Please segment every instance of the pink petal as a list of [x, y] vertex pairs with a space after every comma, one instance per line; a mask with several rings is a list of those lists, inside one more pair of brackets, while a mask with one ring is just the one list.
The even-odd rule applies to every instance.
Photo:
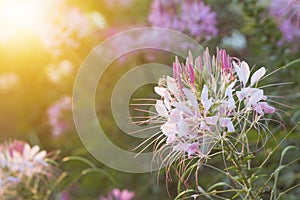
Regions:
[[207, 124], [212, 125], [216, 125], [218, 120], [218, 117], [216, 116], [209, 116], [211, 117], [206, 117], [205, 120]]
[[253, 108], [258, 114], [263, 115], [264, 113], [260, 104], [258, 104], [253, 107]]
[[201, 57], [199, 56], [198, 56], [195, 61], [195, 65], [196, 69], [202, 70], [203, 69]]
[[262, 102], [258, 103], [260, 104], [262, 109], [263, 109], [265, 113], [269, 114], [274, 113], [276, 109], [273, 107], [267, 104], [269, 103], [266, 102]]

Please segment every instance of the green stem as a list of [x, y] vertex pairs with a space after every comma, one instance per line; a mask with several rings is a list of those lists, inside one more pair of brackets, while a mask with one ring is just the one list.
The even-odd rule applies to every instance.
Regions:
[[255, 196], [251, 190], [251, 183], [249, 183], [249, 181], [247, 177], [247, 174], [242, 166], [242, 163], [238, 157], [237, 159], [236, 153], [233, 149], [229, 144], [225, 142], [225, 144], [227, 147], [229, 152], [228, 152], [230, 156], [230, 160], [234, 165], [236, 168], [237, 173], [241, 176], [242, 180], [242, 186], [243, 184], [246, 191], [250, 198], [250, 200], [254, 200], [255, 198]]

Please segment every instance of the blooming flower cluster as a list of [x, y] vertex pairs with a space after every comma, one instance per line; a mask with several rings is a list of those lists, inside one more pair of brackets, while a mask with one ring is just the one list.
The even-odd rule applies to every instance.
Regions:
[[270, 12], [271, 14], [276, 20], [278, 28], [282, 33], [283, 37], [282, 38], [279, 42], [279, 45], [281, 45], [285, 42], [291, 43], [295, 41], [300, 38], [300, 1], [298, 0], [272, 0], [270, 8]]
[[134, 192], [131, 192], [125, 189], [123, 190], [115, 189], [113, 190], [109, 193], [107, 197], [102, 196], [98, 199], [101, 200], [132, 200], [134, 198], [135, 194]]
[[69, 129], [69, 125], [68, 124], [64, 118], [64, 112], [69, 111], [72, 109], [71, 97], [63, 97], [63, 98], [56, 102], [48, 108], [48, 112], [49, 124], [51, 125], [52, 129], [52, 134], [54, 137], [58, 137], [59, 136]]
[[46, 161], [47, 155], [46, 151], [40, 151], [40, 149], [37, 145], [32, 147], [28, 144], [24, 142], [20, 141], [14, 141], [12, 142], [8, 142], [0, 145], [0, 196], [4, 194], [7, 190], [15, 186], [19, 183], [25, 179], [29, 178], [29, 179], [39, 174], [47, 175], [47, 171], [48, 164]]
[[162, 98], [156, 101], [155, 107], [157, 114], [151, 117], [151, 121], [157, 123], [162, 122], [161, 128], [162, 136], [158, 138], [157, 152], [165, 153], [166, 151], [170, 152], [164, 162], [171, 163], [180, 158], [198, 158], [203, 161], [208, 157], [211, 150], [219, 141], [226, 140], [234, 134], [238, 135], [246, 132], [245, 127], [251, 126], [259, 130], [261, 126], [261, 121], [266, 120], [266, 115], [275, 112], [275, 108], [270, 105], [267, 101], [268, 97], [264, 93], [263, 89], [257, 87], [257, 83], [265, 75], [266, 69], [262, 67], [256, 71], [250, 77], [250, 69], [247, 63], [231, 57], [227, 55], [226, 51], [217, 49], [217, 55], [211, 57], [207, 48], [202, 57], [198, 56], [194, 61], [190, 52], [185, 64], [180, 64], [178, 57], [173, 64], [173, 77], [168, 76], [160, 79], [158, 86], [154, 88], [155, 92]]
[[208, 40], [217, 35], [218, 31], [216, 27], [217, 22], [216, 17], [216, 13], [212, 11], [210, 7], [204, 4], [203, 0], [184, 0], [186, 1], [175, 0], [169, 1], [171, 0], [153, 0], [151, 11], [148, 17], [148, 21], [154, 26], [173, 29], [182, 32], [184, 32], [200, 40], [202, 39], [206, 39]]

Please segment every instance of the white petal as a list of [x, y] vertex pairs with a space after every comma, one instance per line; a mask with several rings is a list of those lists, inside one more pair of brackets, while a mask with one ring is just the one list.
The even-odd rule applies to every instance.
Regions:
[[220, 126], [224, 128], [225, 127], [227, 127], [227, 125], [231, 119], [227, 117], [223, 117], [219, 119], [219, 122]]
[[31, 150], [31, 157], [33, 157], [38, 153], [40, 149], [39, 146], [36, 145], [32, 147]]
[[217, 123], [218, 117], [216, 116], [212, 116], [210, 117], [206, 117], [205, 120], [207, 124], [212, 125], [216, 125]]
[[213, 100], [212, 98], [208, 99], [208, 89], [206, 85], [204, 85], [203, 88], [201, 95], [201, 102], [204, 108], [205, 112], [207, 112], [210, 108], [212, 104], [212, 100]]
[[169, 136], [170, 136], [176, 133], [177, 132], [177, 128], [176, 124], [167, 122], [161, 126], [161, 129], [164, 135]]
[[167, 79], [167, 85], [170, 92], [174, 94], [178, 94], [179, 92], [179, 88], [178, 88], [174, 78], [168, 76]]
[[155, 103], [155, 108], [158, 114], [163, 117], [168, 118], [168, 113], [162, 101], [161, 100], [157, 100], [156, 105]]
[[231, 96], [228, 100], [228, 107], [231, 109], [235, 109], [236, 107], [234, 98]]
[[230, 132], [235, 132], [235, 129], [233, 124], [232, 121], [229, 121], [227, 125], [227, 131]]
[[236, 97], [237, 96], [239, 101], [241, 101], [246, 98], [249, 94], [248, 93], [249, 91], [243, 88], [241, 91], [237, 91], [236, 93]]
[[174, 101], [174, 106], [178, 109], [184, 113], [189, 115], [193, 115], [193, 113], [189, 107], [185, 105], [183, 104], [185, 103], [179, 102], [181, 103], [175, 102]]
[[162, 97], [164, 97], [167, 91], [167, 89], [162, 87], [156, 87], [158, 86], [154, 87], [154, 91], [159, 95]]
[[176, 109], [172, 109], [170, 113], [168, 121], [169, 120], [171, 122], [177, 123], [179, 122], [181, 118], [181, 114], [180, 113], [181, 111], [179, 109], [175, 108]]
[[263, 95], [263, 90], [258, 90], [258, 91], [252, 94], [249, 99], [247, 103], [248, 106], [253, 105], [254, 105], [260, 101], [261, 99], [262, 101]]
[[178, 134], [180, 137], [186, 135], [187, 135], [188, 131], [187, 125], [185, 121], [183, 120], [182, 120], [177, 124], [178, 126]]
[[209, 128], [203, 120], [200, 124], [200, 129], [203, 130], [209, 130]]
[[40, 164], [47, 165], [44, 159], [45, 159], [46, 155], [47, 155], [46, 151], [42, 151], [38, 153], [34, 158], [34, 160], [40, 162]]
[[192, 105], [194, 109], [198, 111], [199, 109], [198, 103], [196, 98], [193, 92], [190, 90], [186, 88], [184, 88], [183, 91], [187, 98], [190, 102]]
[[250, 70], [248, 65], [244, 60], [241, 64], [241, 66], [238, 66], [234, 61], [233, 64], [234, 68], [237, 74], [240, 81], [241, 82], [242, 82], [244, 86], [245, 86], [249, 78], [250, 72]]
[[242, 61], [241, 66], [241, 70], [243, 74], [243, 80], [244, 86], [245, 86], [249, 78], [250, 74], [250, 69], [248, 65], [245, 61]]
[[201, 101], [204, 106], [205, 102], [208, 100], [208, 90], [206, 85], [204, 85], [202, 90], [201, 97]]
[[266, 71], [264, 67], [262, 67], [254, 73], [251, 78], [251, 82], [250, 86], [252, 86], [264, 76]]

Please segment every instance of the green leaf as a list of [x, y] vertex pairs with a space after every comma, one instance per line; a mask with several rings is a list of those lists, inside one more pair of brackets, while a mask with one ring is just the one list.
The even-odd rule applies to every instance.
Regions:
[[92, 173], [97, 173], [102, 174], [108, 177], [112, 183], [116, 184], [116, 181], [113, 176], [112, 177], [109, 173], [102, 169], [96, 168], [91, 168], [89, 169], [84, 170], [81, 172], [82, 176], [82, 177]]
[[247, 160], [251, 160], [255, 158], [256, 157], [252, 154], [250, 154], [242, 158], [242, 161], [243, 163], [249, 161]]
[[200, 186], [198, 186], [198, 188], [199, 192], [200, 192], [207, 198], [211, 200], [213, 200], [213, 198]]
[[232, 186], [225, 182], [219, 182], [209, 187], [207, 191], [211, 191], [217, 187], [224, 186], [231, 188], [234, 188]]
[[186, 194], [194, 192], [192, 193], [195, 193], [195, 190], [193, 189], [188, 189], [184, 191], [183, 191], [176, 196], [175, 199], [176, 200], [177, 200]]
[[244, 193], [246, 192], [242, 190], [240, 191], [233, 196], [232, 199], [239, 198], [240, 198], [243, 193]]
[[285, 147], [281, 154], [281, 162], [283, 160], [285, 155], [286, 155], [288, 151], [293, 149], [298, 150], [299, 150], [299, 148], [295, 146], [291, 145], [286, 147]]
[[73, 161], [79, 161], [84, 163], [88, 165], [93, 168], [96, 168], [96, 166], [90, 161], [82, 157], [78, 156], [68, 156], [70, 157], [66, 157], [62, 159], [62, 163]]
[[276, 169], [272, 174], [272, 175], [277, 174], [283, 169], [287, 167], [286, 165], [281, 165], [277, 168]]

